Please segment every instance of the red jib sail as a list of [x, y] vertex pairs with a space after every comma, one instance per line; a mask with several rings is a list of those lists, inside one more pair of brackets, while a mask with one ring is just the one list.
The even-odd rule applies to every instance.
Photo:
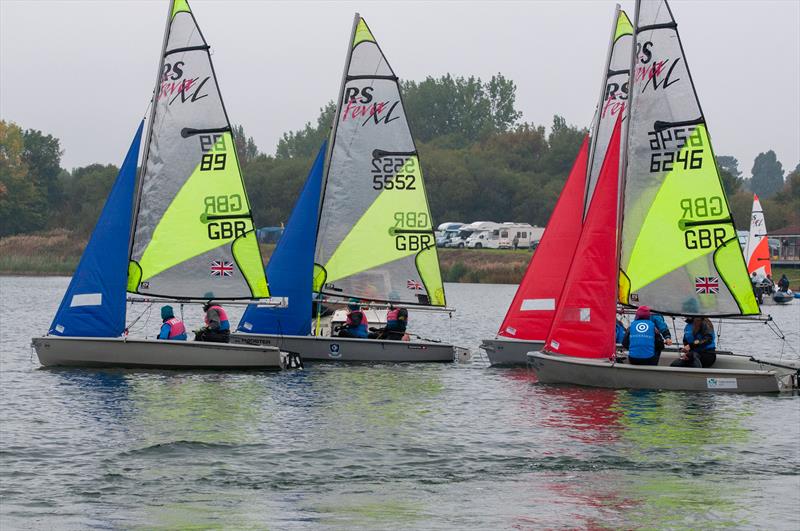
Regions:
[[615, 354], [615, 327], [618, 266], [617, 261], [617, 214], [620, 142], [620, 119], [615, 126], [584, 225], [545, 346], [546, 351], [587, 358], [609, 358]]
[[545, 230], [544, 234], [530, 262], [498, 333], [502, 336], [525, 340], [542, 340], [546, 337], [551, 325], [557, 305], [557, 300], [563, 289], [567, 273], [580, 237], [588, 158], [588, 135], [584, 141]]

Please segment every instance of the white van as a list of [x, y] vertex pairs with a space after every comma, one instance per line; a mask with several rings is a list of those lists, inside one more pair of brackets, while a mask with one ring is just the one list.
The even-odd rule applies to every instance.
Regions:
[[476, 222], [472, 224], [473, 229], [471, 233], [464, 242], [466, 247], [479, 249], [482, 248], [493, 248], [495, 249], [499, 247], [500, 231], [503, 225], [499, 223], [491, 222]]

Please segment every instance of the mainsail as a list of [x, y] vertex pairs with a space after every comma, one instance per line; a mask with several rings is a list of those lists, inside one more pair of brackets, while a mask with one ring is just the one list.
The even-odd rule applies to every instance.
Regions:
[[75, 337], [118, 337], [125, 331], [126, 277], [128, 257], [128, 239], [131, 229], [133, 200], [137, 165], [143, 128], [143, 121], [139, 126], [95, 227], [48, 332], [52, 335]]
[[648, 305], [659, 312], [672, 314], [713, 315], [757, 314], [759, 310], [752, 290], [727, 201], [716, 165], [706, 124], [689, 71], [673, 16], [665, 0], [637, 0], [634, 48], [631, 69], [632, 79], [629, 97], [623, 221], [622, 226], [619, 298], [623, 304]]
[[334, 125], [331, 135], [316, 243], [314, 281], [314, 290], [327, 295], [417, 305], [444, 306], [446, 302], [435, 243], [434, 232], [419, 159], [402, 102], [398, 80], [363, 18], [356, 13]]
[[128, 291], [142, 294], [182, 298], [259, 298], [268, 296], [266, 279], [229, 121], [222, 101], [207, 45], [186, 0], [173, 0], [170, 9], [141, 175], [129, 269]]
[[770, 258], [770, 252], [765, 222], [762, 208], [758, 196], [754, 193], [750, 229], [746, 245], [745, 256], [747, 261], [748, 273], [756, 273], [756, 278], [763, 279], [772, 274]]
[[545, 345], [546, 351], [588, 358], [609, 358], [615, 353], [614, 328], [616, 313], [617, 241], [617, 216], [621, 117], [619, 117], [611, 136], [607, 155], [599, 176], [594, 196], [590, 204], [580, 237]]
[[583, 213], [584, 219], [588, 210], [606, 154], [614, 127], [619, 116], [624, 116], [628, 95], [630, 56], [633, 39], [633, 27], [626, 13], [616, 5], [611, 41], [604, 72], [601, 93], [591, 130], [590, 154], [587, 169], [588, 178], [586, 184], [586, 192], [584, 200]]
[[542, 340], [546, 338], [554, 317], [558, 299], [562, 292], [573, 256], [582, 230], [582, 208], [584, 199], [588, 153], [588, 138], [585, 138], [575, 162], [548, 222], [546, 229], [525, 273], [498, 333], [502, 336], [525, 340]]

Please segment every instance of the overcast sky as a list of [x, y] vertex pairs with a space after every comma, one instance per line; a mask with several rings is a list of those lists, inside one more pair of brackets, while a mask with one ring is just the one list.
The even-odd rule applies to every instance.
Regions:
[[[221, 91], [233, 124], [242, 124], [263, 152], [273, 153], [280, 135], [316, 119], [320, 106], [337, 96], [354, 11], [365, 17], [395, 71], [402, 79], [419, 80], [448, 73], [486, 78], [499, 72], [517, 83], [517, 106], [526, 121], [549, 126], [556, 112], [580, 127], [589, 124], [597, 98], [615, 1], [445, 2], [276, 2], [221, 0], [191, 0], [192, 8], [212, 51]], [[95, 162], [120, 164], [152, 94], [168, 1], [29, 1], [0, 0], [0, 118], [59, 137], [64, 151], [62, 165], [67, 169]], [[787, 171], [796, 167], [800, 156], [800, 1], [675, 0], [671, 4], [717, 154], [734, 154], [747, 177], [756, 154], [773, 148]], [[633, 1], [620, 2], [633, 17]]]

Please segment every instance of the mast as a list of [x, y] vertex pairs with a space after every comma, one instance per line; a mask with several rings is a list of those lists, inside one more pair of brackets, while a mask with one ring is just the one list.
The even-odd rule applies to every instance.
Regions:
[[141, 165], [137, 174], [134, 197], [134, 201], [129, 239], [129, 258], [132, 254], [135, 230], [139, 209], [140, 199], [143, 183], [143, 174], [146, 168], [146, 164], [149, 153], [149, 149], [152, 132], [152, 128], [156, 110], [156, 101], [158, 96], [163, 67], [164, 57], [168, 40], [175, 0], [170, 0], [168, 8], [162, 45], [158, 63], [156, 79], [150, 106], [150, 111], [147, 123], [147, 129], [145, 137], [145, 145], [142, 156]]
[[[335, 138], [338, 127], [340, 111], [352, 55], [353, 49], [352, 45], [360, 18], [360, 14], [355, 12], [350, 37], [347, 44], [346, 59], [340, 85], [340, 89], [334, 112], [324, 165], [321, 194], [320, 195], [317, 215], [319, 220], [324, 199], [330, 167], [330, 163], [335, 143]], [[315, 241], [320, 228], [318, 223], [315, 237]]]
[[[617, 216], [617, 269], [620, 270], [621, 265], [622, 243], [622, 230], [624, 218], [624, 213], [625, 193], [627, 178], [627, 166], [630, 117], [632, 108], [632, 102], [634, 95], [635, 68], [637, 53], [637, 36], [638, 30], [641, 0], [636, 0], [633, 25], [631, 53], [628, 87], [628, 98], [624, 116], [621, 124], [622, 130], [619, 165], [619, 182]], [[619, 299], [619, 290], [616, 298]]]
[[[601, 88], [595, 115], [590, 133], [591, 144], [589, 154], [587, 161], [587, 176], [591, 174], [594, 163], [594, 156], [597, 145], [596, 141], [600, 123], [602, 110], [604, 105], [606, 88], [608, 83], [608, 74], [614, 46], [619, 13], [621, 8], [619, 4], [616, 4], [613, 17], [606, 59], [602, 76], [601, 77]], [[585, 219], [589, 197], [589, 193], [590, 180], [587, 179], [585, 185], [583, 219]]]

